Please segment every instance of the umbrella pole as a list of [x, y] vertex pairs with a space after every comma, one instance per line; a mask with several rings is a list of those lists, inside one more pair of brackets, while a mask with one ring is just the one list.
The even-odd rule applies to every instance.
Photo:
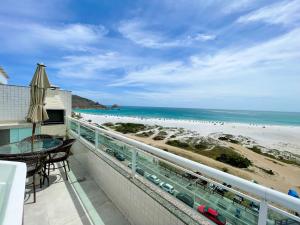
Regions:
[[34, 138], [36, 127], [36, 123], [33, 123], [32, 136], [32, 144], [34, 142]]

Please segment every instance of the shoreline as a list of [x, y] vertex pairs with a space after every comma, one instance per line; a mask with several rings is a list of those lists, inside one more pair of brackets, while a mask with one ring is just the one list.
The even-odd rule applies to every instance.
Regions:
[[76, 110], [73, 112], [88, 115], [101, 116], [105, 117], [120, 118], [131, 118], [143, 120], [163, 120], [178, 121], [193, 122], [197, 122], [202, 123], [200, 122], [209, 123], [218, 123], [238, 125], [260, 126], [268, 126], [281, 127], [300, 128], [300, 124], [297, 125], [293, 124], [282, 124], [275, 123], [273, 124], [269, 123], [241, 122], [228, 121], [220, 120], [215, 120], [195, 119], [188, 119], [174, 118], [164, 117], [138, 116], [123, 115], [105, 114], [99, 114], [77, 111]]
[[196, 120], [182, 120], [158, 118], [150, 118], [136, 117], [120, 116], [100, 115], [84, 113], [80, 113], [85, 120], [91, 120], [96, 123], [102, 124], [108, 122], [119, 123], [117, 122], [130, 123], [140, 123], [150, 125], [160, 125], [164, 127], [184, 128], [191, 131], [198, 132], [200, 136], [208, 136], [216, 134], [231, 134], [237, 136], [243, 136], [254, 140], [257, 144], [267, 148], [274, 149], [281, 151], [286, 151], [300, 155], [300, 126], [267, 125], [264, 125], [241, 123], [221, 122]]

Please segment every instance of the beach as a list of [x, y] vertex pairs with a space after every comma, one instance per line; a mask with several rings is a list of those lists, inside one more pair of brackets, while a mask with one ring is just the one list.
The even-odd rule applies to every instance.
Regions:
[[220, 133], [244, 136], [254, 140], [259, 145], [272, 149], [291, 152], [300, 155], [300, 126], [288, 126], [270, 125], [235, 123], [208, 121], [184, 120], [149, 118], [119, 116], [97, 115], [87, 114], [81, 113], [81, 114], [85, 120], [91, 120], [95, 123], [101, 124], [108, 122], [116, 123], [120, 122], [127, 123], [138, 123], [150, 125], [159, 125], [166, 127], [185, 128], [185, 129], [197, 132], [202, 136], [206, 136], [217, 133]]
[[[291, 153], [300, 154], [300, 142], [299, 138], [300, 131], [300, 127], [294, 126], [260, 125], [236, 123], [228, 123], [209, 121], [196, 121], [148, 118], [109, 116], [103, 115], [81, 114], [82, 118], [90, 123], [102, 125], [106, 123], [135, 123], [148, 125], [156, 128], [155, 134], [148, 137], [139, 136], [133, 133], [122, 134], [128, 137], [159, 148], [192, 160], [224, 171], [224, 167], [228, 173], [235, 175], [248, 180], [254, 180], [258, 183], [285, 193], [291, 188], [294, 188], [300, 192], [300, 181], [298, 178], [300, 175], [300, 166], [288, 163], [256, 153], [241, 143], [237, 144], [224, 141], [217, 138], [222, 134], [229, 134], [238, 137], [246, 138], [247, 141], [251, 140], [251, 143], [270, 150], [275, 149], [285, 155]], [[216, 140], [219, 144], [224, 145], [233, 149], [238, 153], [252, 161], [252, 165], [248, 169], [239, 168], [229, 165], [206, 156], [181, 148], [168, 145], [165, 140], [156, 140], [152, 139], [162, 130], [167, 132], [169, 138], [174, 132], [182, 131], [183, 127], [185, 131], [181, 137], [204, 137], [212, 140]], [[269, 174], [265, 171], [272, 171], [272, 174]]]

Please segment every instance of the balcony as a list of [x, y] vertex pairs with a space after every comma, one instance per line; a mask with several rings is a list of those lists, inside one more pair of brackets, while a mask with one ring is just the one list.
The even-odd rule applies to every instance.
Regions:
[[[215, 224], [197, 210], [199, 205], [204, 205], [214, 209], [226, 219], [226, 224], [249, 225], [256, 224], [281, 225], [288, 224], [293, 225], [300, 224], [300, 218], [294, 215], [295, 211], [300, 211], [300, 201], [289, 196], [220, 171], [125, 137], [119, 134], [93, 125], [83, 121], [67, 117], [67, 135], [77, 140], [73, 146], [70, 161], [71, 171], [67, 173], [69, 180], [66, 180], [63, 170], [50, 171], [50, 185], [45, 184], [42, 188], [37, 189], [37, 202], [33, 203], [31, 189], [27, 189], [25, 194], [24, 217], [24, 225], [40, 224], [39, 220], [48, 225], [82, 225], [103, 224], [108, 225], [121, 224], [162, 225], [203, 224]], [[182, 201], [179, 193], [189, 196], [192, 202]], [[169, 185], [163, 186], [162, 182]]]
[[52, 225], [89, 225], [96, 224], [115, 225], [113, 224], [128, 225], [130, 224], [122, 214], [118, 208], [108, 197], [102, 189], [98, 186], [94, 180], [72, 155], [70, 158], [70, 164], [71, 170], [68, 174], [68, 182], [65, 178], [64, 170], [55, 170], [50, 173], [50, 186], [44, 185], [42, 189], [37, 189], [37, 202], [33, 204], [33, 195], [28, 189], [25, 195], [24, 216], [24, 225], [32, 225], [41, 224], [37, 221], [43, 221], [43, 224]]
[[[177, 215], [169, 208], [177, 207], [176, 212], [180, 211], [180, 215], [185, 215], [198, 224], [204, 224], [210, 221], [196, 210], [199, 205], [206, 205], [216, 210], [226, 218], [227, 224], [299, 224], [300, 218], [294, 215], [295, 211], [299, 211], [300, 201], [287, 195], [251, 182], [194, 162], [142, 143], [133, 140], [118, 134], [92, 125], [86, 122], [68, 118], [68, 133], [79, 140], [81, 147], [74, 147], [74, 155], [86, 164], [90, 164], [95, 158], [100, 158], [121, 174], [125, 172], [125, 177], [135, 184], [140, 182], [149, 188], [150, 191], [155, 193], [154, 199], [159, 202], [164, 200], [169, 203], [162, 205], [177, 218], [185, 218]], [[179, 193], [184, 193], [192, 197], [194, 204], [190, 207], [180, 201], [175, 196]], [[93, 166], [90, 165], [88, 170], [94, 173], [94, 177], [100, 177], [99, 183], [105, 186], [106, 181], [104, 172], [94, 171]], [[164, 182], [169, 184], [174, 187], [175, 193], [170, 194], [164, 189], [160, 187], [159, 182]], [[127, 204], [120, 207], [130, 215], [126, 209], [131, 204]], [[151, 175], [156, 176], [157, 182], [153, 179], [150, 179]], [[110, 186], [103, 189], [106, 190], [110, 189]], [[184, 224], [188, 222], [181, 219]], [[88, 151], [81, 151], [85, 148]]]

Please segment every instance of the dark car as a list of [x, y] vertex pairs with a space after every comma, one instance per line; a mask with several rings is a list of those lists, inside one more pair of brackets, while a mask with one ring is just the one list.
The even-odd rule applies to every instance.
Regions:
[[224, 196], [224, 195], [226, 191], [227, 190], [221, 187], [216, 186], [218, 187], [215, 188], [215, 192], [220, 195], [223, 196]]
[[210, 208], [204, 205], [199, 205], [197, 209], [198, 213], [199, 212], [209, 219], [215, 223], [219, 225], [226, 225], [226, 218], [224, 216], [220, 215], [218, 211], [212, 208]]
[[124, 154], [123, 154], [119, 152], [115, 152], [114, 154], [115, 158], [119, 160], [120, 161], [124, 161], [125, 159], [125, 158]]
[[250, 206], [253, 211], [258, 212], [259, 212], [259, 208], [260, 208], [259, 204], [254, 202], [251, 202], [249, 206]]
[[136, 172], [142, 176], [144, 176], [145, 173], [144, 170], [139, 167], [137, 167], [136, 170]]
[[115, 154], [114, 150], [113, 150], [109, 148], [107, 148], [106, 150], [106, 154], [107, 153], [111, 155], [114, 155]]
[[235, 196], [233, 199], [233, 202], [240, 204], [244, 201], [244, 198], [242, 196], [236, 195]]
[[185, 193], [181, 192], [177, 194], [176, 197], [176, 198], [180, 200], [189, 206], [193, 208], [194, 206], [194, 199], [189, 195]]
[[197, 177], [189, 173], [184, 173], [182, 176], [185, 178], [190, 179], [188, 180], [193, 179], [197, 179]]
[[[143, 169], [142, 170], [139, 166], [138, 167], [136, 163], [136, 172], [142, 176], [144, 176], [145, 173]], [[130, 168], [132, 168], [132, 163], [129, 163], [128, 166]]]
[[202, 186], [205, 186], [209, 183], [207, 181], [202, 179], [199, 179], [195, 182], [198, 184]]

